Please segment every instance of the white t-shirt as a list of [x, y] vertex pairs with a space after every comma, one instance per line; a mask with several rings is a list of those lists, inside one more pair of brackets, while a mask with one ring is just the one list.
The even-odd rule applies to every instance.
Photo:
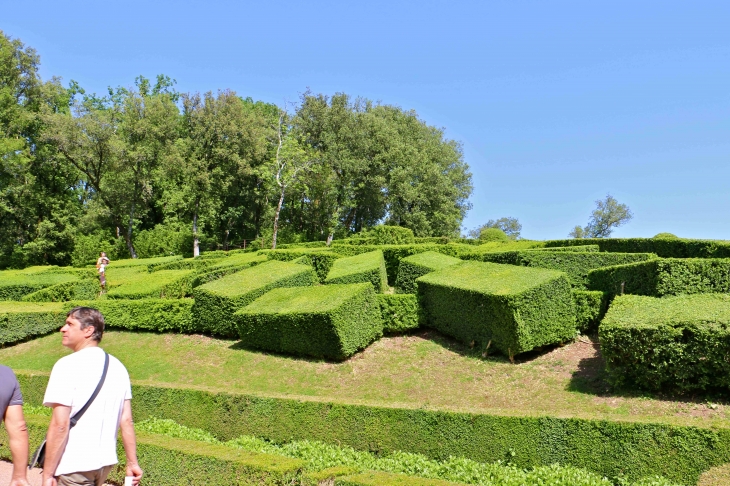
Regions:
[[[68, 442], [54, 475], [96, 470], [106, 466], [116, 464], [118, 460], [116, 451], [117, 437], [124, 401], [132, 398], [130, 379], [127, 371], [120, 361], [110, 355], [106, 379], [98, 395], [75, 426], [70, 430]], [[71, 407], [71, 417], [84, 406], [93, 393], [102, 375], [104, 364], [104, 351], [98, 347], [89, 347], [64, 357], [57, 361], [53, 368], [44, 397], [44, 406], [51, 406], [57, 404]]]

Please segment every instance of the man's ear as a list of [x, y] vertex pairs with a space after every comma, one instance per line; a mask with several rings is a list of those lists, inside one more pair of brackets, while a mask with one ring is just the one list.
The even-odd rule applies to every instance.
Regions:
[[85, 338], [92, 338], [90, 337], [94, 334], [95, 328], [92, 326], [90, 325], [83, 329], [82, 330], [83, 334]]

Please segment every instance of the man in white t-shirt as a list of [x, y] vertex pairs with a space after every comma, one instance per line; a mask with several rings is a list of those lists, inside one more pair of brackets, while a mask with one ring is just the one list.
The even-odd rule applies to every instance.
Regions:
[[136, 440], [131, 410], [131, 386], [128, 372], [120, 361], [110, 355], [107, 375], [99, 393], [75, 426], [70, 429], [70, 418], [86, 404], [99, 383], [105, 363], [105, 352], [97, 346], [101, 340], [104, 328], [104, 318], [98, 310], [86, 307], [76, 307], [69, 312], [62, 330], [62, 344], [74, 352], [58, 360], [53, 368], [44, 398], [44, 405], [54, 408], [47, 435], [46, 455], [43, 473], [43, 486], [102, 486], [114, 464], [118, 462], [116, 451], [117, 433], [120, 428], [126, 456], [126, 476], [132, 476], [134, 486], [139, 484], [143, 473], [137, 461]]

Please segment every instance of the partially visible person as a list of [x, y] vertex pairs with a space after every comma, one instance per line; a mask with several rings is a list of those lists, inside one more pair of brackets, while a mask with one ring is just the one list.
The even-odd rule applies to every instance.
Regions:
[[111, 262], [107, 257], [105, 252], [100, 252], [100, 255], [96, 263], [96, 268], [98, 269], [101, 289], [100, 294], [106, 291], [106, 281], [105, 272], [106, 266]]
[[99, 346], [104, 330], [104, 318], [98, 310], [86, 307], [76, 307], [69, 312], [64, 325], [61, 329], [63, 345], [74, 352], [58, 360], [53, 368], [44, 397], [44, 405], [53, 408], [51, 421], [46, 438], [46, 454], [43, 475], [43, 486], [101, 486], [118, 460], [116, 452], [117, 434], [120, 429], [126, 456], [126, 476], [133, 476], [133, 486], [140, 484], [143, 472], [138, 463], [136, 451], [136, 441], [131, 408], [131, 385], [127, 370], [118, 359], [110, 355], [107, 373], [99, 392], [86, 411], [74, 427], [70, 427], [70, 418], [89, 401], [103, 374], [106, 354]]
[[13, 466], [13, 471], [10, 486], [29, 486], [27, 479], [28, 449], [28, 433], [22, 409], [23, 401], [18, 381], [12, 370], [6, 366], [0, 365], [0, 416], [4, 422], [8, 434]]

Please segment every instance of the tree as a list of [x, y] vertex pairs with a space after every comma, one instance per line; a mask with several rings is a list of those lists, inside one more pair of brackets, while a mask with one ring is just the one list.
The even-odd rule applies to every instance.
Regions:
[[522, 227], [517, 218], [509, 217], [503, 217], [496, 220], [491, 219], [486, 223], [468, 232], [467, 236], [474, 239], [482, 239], [481, 235], [484, 230], [488, 228], [495, 228], [504, 232], [510, 240], [519, 240]]
[[609, 194], [605, 199], [596, 201], [596, 209], [592, 212], [591, 219], [585, 227], [576, 226], [569, 234], [570, 237], [577, 238], [605, 238], [610, 236], [614, 228], [618, 227], [626, 223], [632, 219], [633, 215], [627, 205], [620, 203], [613, 197]]

